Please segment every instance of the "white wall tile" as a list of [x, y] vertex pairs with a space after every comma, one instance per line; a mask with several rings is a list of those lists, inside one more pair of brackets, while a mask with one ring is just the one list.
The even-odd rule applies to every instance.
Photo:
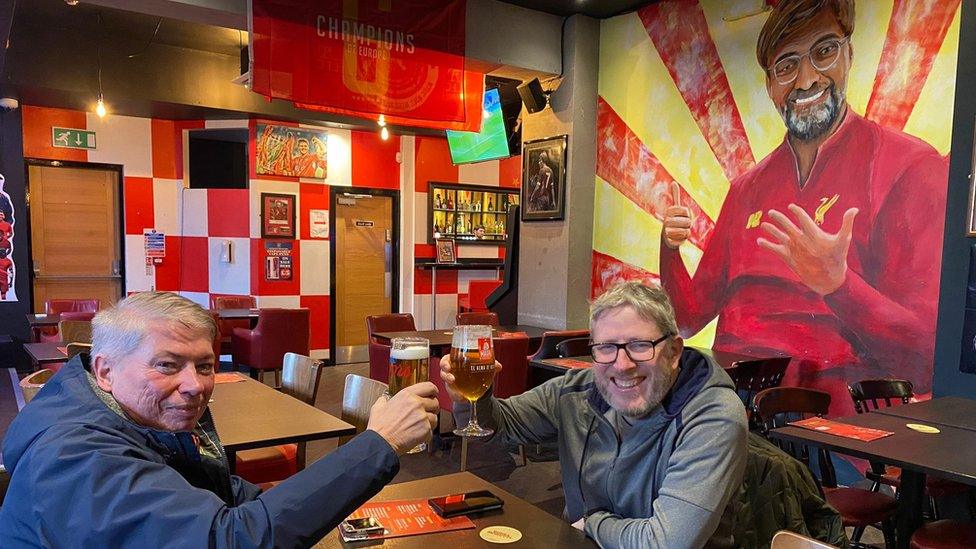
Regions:
[[182, 182], [178, 180], [153, 178], [154, 217], [156, 231], [168, 235], [178, 236], [182, 235], [181, 219], [182, 193], [184, 189]]
[[471, 164], [462, 164], [458, 166], [458, 183], [494, 186], [499, 186], [499, 171], [500, 169], [498, 160], [487, 161]]
[[151, 119], [114, 115], [109, 115], [101, 119], [93, 113], [87, 113], [87, 129], [96, 132], [97, 150], [88, 151], [88, 162], [99, 163], [120, 164], [124, 166], [124, 176], [152, 177]]
[[[250, 295], [250, 239], [242, 238], [209, 237], [208, 242], [209, 268], [209, 288], [212, 293], [240, 295]], [[232, 263], [225, 263], [220, 260], [221, 246], [224, 241], [230, 241], [232, 249]]]
[[288, 296], [256, 296], [256, 300], [258, 308], [282, 308], [295, 309], [300, 308], [300, 296], [294, 295]]
[[182, 212], [182, 232], [183, 236], [208, 236], [208, 194], [206, 189], [184, 189], [181, 194]]
[[302, 295], [329, 295], [330, 285], [330, 262], [329, 241], [317, 240], [301, 240], [299, 244], [300, 262], [300, 290]]
[[189, 299], [204, 308], [209, 308], [209, 293], [201, 292], [194, 292], [180, 291], [178, 294]]
[[125, 235], [125, 288], [127, 292], [138, 291], [148, 291], [154, 288], [154, 274], [147, 275], [145, 260], [145, 250], [144, 237], [141, 235]]
[[466, 245], [462, 243], [458, 243], [458, 258], [489, 259], [498, 259], [498, 251], [496, 246]]
[[327, 168], [326, 181], [329, 185], [342, 186], [351, 186], [351, 131], [341, 129], [327, 129], [328, 133], [327, 154]]
[[[455, 324], [455, 319], [457, 312], [457, 294], [438, 294], [436, 302], [437, 312], [437, 329], [451, 329]], [[418, 294], [414, 296], [414, 308], [413, 313], [418, 330], [424, 330], [431, 329], [431, 304], [432, 296], [429, 294]]]
[[250, 203], [249, 222], [251, 238], [261, 238], [261, 220], [260, 216], [261, 210], [260, 197], [261, 193], [269, 193], [290, 194], [296, 197], [295, 207], [296, 215], [296, 237], [301, 234], [302, 219], [300, 207], [300, 188], [298, 183], [291, 181], [283, 181], [260, 179], [251, 179], [249, 197]]

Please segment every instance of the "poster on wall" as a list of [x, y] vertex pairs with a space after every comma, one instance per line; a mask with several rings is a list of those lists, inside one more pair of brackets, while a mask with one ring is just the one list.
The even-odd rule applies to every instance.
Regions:
[[309, 129], [258, 123], [256, 128], [255, 157], [255, 166], [257, 175], [270, 175], [325, 179], [327, 175], [327, 154], [328, 132]]
[[261, 234], [262, 238], [285, 238], [292, 239], [296, 238], [295, 221], [296, 217], [295, 206], [295, 195], [267, 193], [261, 193]]
[[266, 266], [265, 277], [267, 281], [285, 281], [292, 280], [292, 258], [293, 242], [265, 242], [266, 258]]
[[563, 219], [565, 208], [564, 200], [565, 192], [567, 135], [526, 142], [523, 146], [523, 180], [521, 188], [522, 221]]
[[314, 209], [309, 211], [309, 221], [310, 237], [314, 239], [329, 239], [329, 214], [328, 210], [318, 210]]
[[0, 301], [18, 301], [15, 288], [16, 268], [13, 260], [14, 240], [14, 231], [15, 221], [13, 204], [9, 195], [4, 191], [5, 177], [0, 173]]
[[770, 11], [734, 15], [736, 2], [665, 0], [601, 23], [601, 60], [597, 120], [597, 178], [594, 213], [594, 296], [606, 291], [604, 274], [628, 270], [660, 281], [672, 298], [681, 334], [694, 345], [756, 356], [792, 356], [783, 385], [800, 385], [830, 392], [834, 415], [854, 412], [846, 384], [866, 378], [897, 377], [912, 380], [921, 399], [931, 392], [943, 229], [946, 196], [953, 99], [959, 34], [959, 1], [842, 0], [818, 3], [802, 0], [780, 0]]

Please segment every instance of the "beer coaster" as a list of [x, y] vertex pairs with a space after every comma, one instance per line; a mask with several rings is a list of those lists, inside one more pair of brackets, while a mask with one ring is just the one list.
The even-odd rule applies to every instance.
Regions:
[[522, 537], [522, 533], [518, 530], [510, 527], [502, 526], [490, 526], [481, 530], [479, 534], [482, 539], [491, 543], [504, 544], [513, 543], [519, 541]]
[[940, 429], [931, 426], [919, 424], [910, 423], [905, 426], [920, 433], [933, 434], [941, 433]]

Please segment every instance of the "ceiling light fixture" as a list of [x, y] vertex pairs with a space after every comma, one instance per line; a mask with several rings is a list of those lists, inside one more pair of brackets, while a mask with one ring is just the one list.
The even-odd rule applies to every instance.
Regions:
[[79, 0], [65, 0], [65, 3], [69, 6], [75, 6], [79, 4]]
[[377, 124], [381, 127], [385, 127], [386, 125], [385, 116], [382, 114], [380, 114], [377, 120]]
[[382, 140], [387, 141], [390, 137], [390, 133], [388, 129], [384, 126], [385, 127], [382, 127], [380, 132], [380, 136]]
[[106, 108], [104, 104], [103, 98], [100, 93], [96, 104], [95, 111], [100, 118], [104, 118], [106, 116], [107, 112]]

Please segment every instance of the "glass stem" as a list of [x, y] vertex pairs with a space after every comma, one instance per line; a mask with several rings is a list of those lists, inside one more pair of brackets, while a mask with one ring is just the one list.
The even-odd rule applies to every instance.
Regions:
[[477, 419], [476, 410], [476, 400], [469, 400], [471, 407], [471, 413], [468, 426], [468, 430], [480, 430], [480, 426]]

